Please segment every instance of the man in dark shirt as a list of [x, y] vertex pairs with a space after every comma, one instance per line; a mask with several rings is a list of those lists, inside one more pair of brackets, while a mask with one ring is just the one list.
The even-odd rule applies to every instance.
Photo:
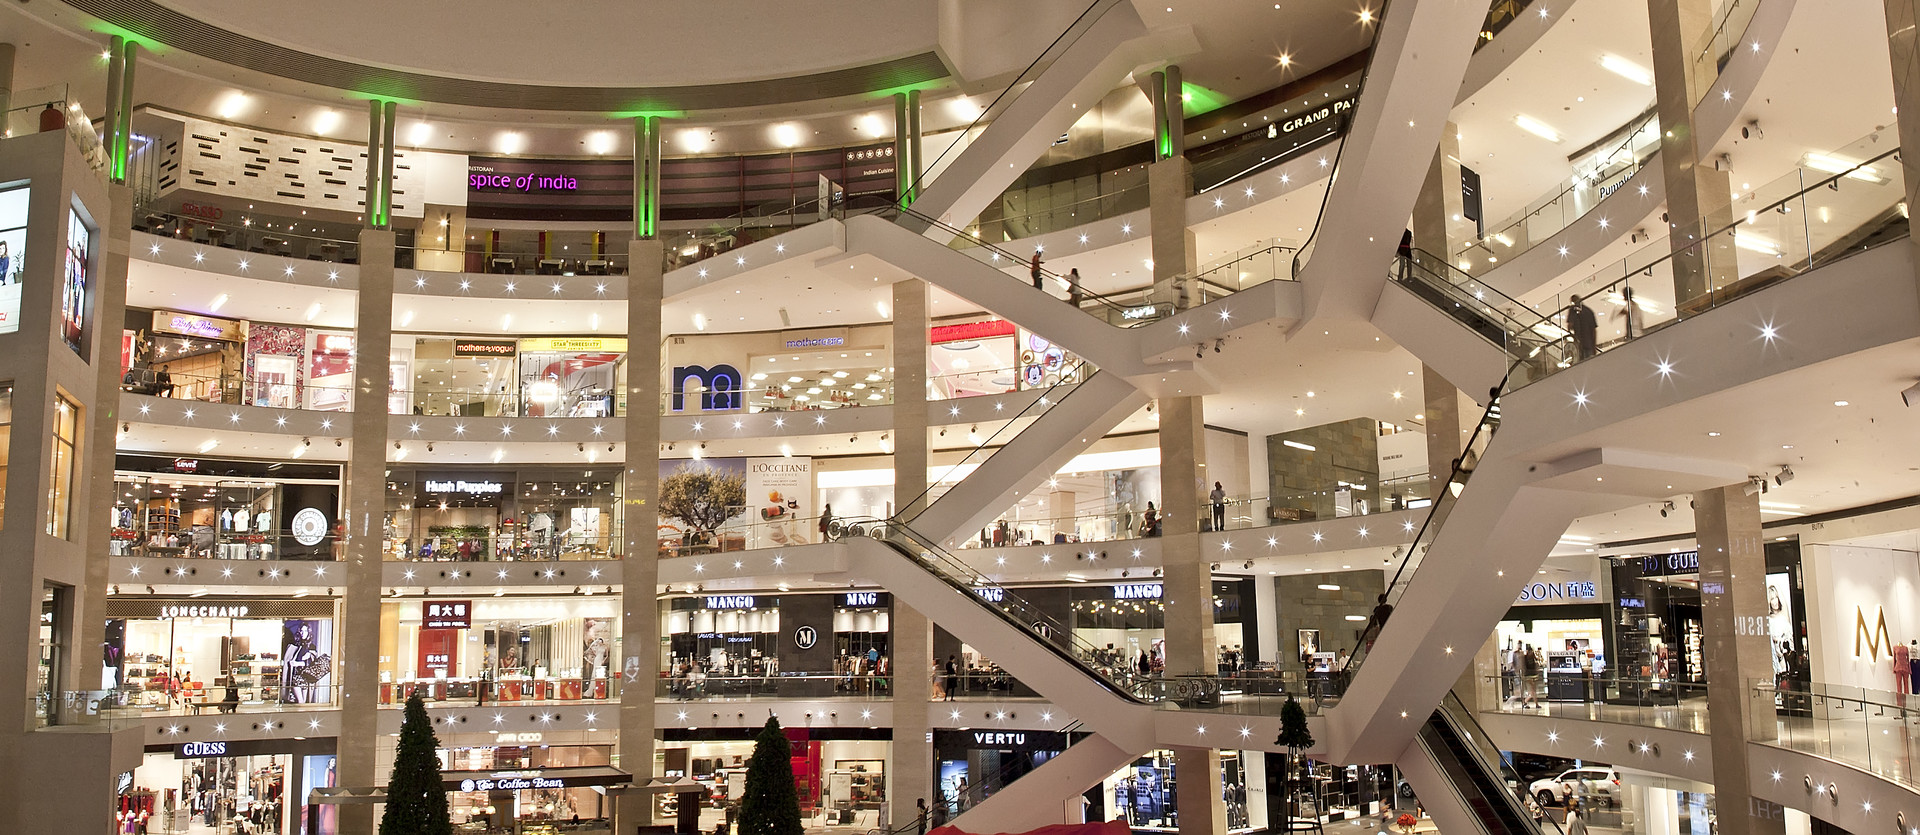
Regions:
[[1366, 630], [1367, 634], [1366, 647], [1370, 651], [1393, 610], [1393, 606], [1387, 602], [1388, 596], [1385, 592], [1378, 595], [1377, 604], [1373, 610]]
[[1572, 335], [1575, 344], [1577, 360], [1583, 361], [1597, 354], [1597, 320], [1592, 310], [1583, 304], [1580, 296], [1571, 296], [1567, 314], [1567, 326]]

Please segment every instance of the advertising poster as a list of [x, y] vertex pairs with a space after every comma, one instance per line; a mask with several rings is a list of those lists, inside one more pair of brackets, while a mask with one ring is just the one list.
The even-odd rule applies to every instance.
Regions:
[[326, 703], [331, 701], [330, 687], [332, 683], [331, 634], [331, 621], [318, 619], [285, 619], [283, 623], [282, 647], [281, 702], [292, 704]]
[[85, 327], [87, 304], [90, 232], [78, 212], [70, 209], [63, 272], [62, 301], [62, 336], [67, 345], [78, 354], [85, 355], [81, 342]]
[[1776, 677], [1785, 674], [1789, 668], [1788, 661], [1789, 655], [1794, 649], [1793, 631], [1794, 617], [1789, 573], [1776, 573], [1766, 575], [1768, 617], [1767, 621], [1772, 668]]
[[584, 677], [593, 679], [606, 678], [608, 674], [613, 632], [612, 618], [584, 618], [583, 649], [581, 670]]
[[742, 549], [745, 543], [730, 544], [723, 538], [739, 534], [723, 534], [721, 529], [747, 515], [750, 496], [747, 491], [746, 459], [733, 458], [700, 460], [660, 460], [658, 537], [662, 556]]
[[768, 526], [767, 538], [776, 546], [816, 543], [821, 539], [817, 524], [818, 510], [810, 506], [813, 489], [811, 459], [803, 457], [750, 458], [747, 462], [746, 491], [748, 503], [754, 510], [754, 521]]
[[26, 230], [30, 198], [30, 188], [24, 186], [0, 192], [0, 333], [18, 332], [21, 309], [21, 288]]

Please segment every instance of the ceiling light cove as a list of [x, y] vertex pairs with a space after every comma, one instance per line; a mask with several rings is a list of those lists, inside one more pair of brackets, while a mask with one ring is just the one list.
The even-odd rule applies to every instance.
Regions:
[[1562, 136], [1552, 126], [1524, 114], [1514, 116], [1514, 123], [1523, 130], [1548, 141], [1555, 143], [1563, 142]]
[[316, 113], [313, 118], [312, 125], [315, 134], [322, 137], [329, 136], [341, 126], [342, 118], [339, 112], [329, 109], [325, 109]]
[[1629, 60], [1610, 54], [1603, 54], [1600, 60], [1602, 67], [1619, 76], [1642, 86], [1652, 86], [1654, 82], [1653, 75], [1651, 71]]

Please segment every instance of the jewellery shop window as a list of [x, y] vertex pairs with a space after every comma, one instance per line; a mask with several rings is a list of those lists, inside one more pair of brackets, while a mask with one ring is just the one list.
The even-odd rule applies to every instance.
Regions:
[[619, 500], [618, 468], [583, 469], [567, 467], [512, 470], [390, 470], [384, 528], [386, 549], [391, 559], [442, 561], [541, 561], [619, 558], [623, 536], [616, 517]]
[[109, 550], [111, 556], [173, 557], [177, 558], [333, 560], [340, 477], [337, 464], [296, 464], [122, 455], [117, 457]]

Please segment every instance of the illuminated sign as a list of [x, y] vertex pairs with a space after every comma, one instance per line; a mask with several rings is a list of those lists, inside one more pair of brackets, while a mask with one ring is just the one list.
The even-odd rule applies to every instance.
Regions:
[[465, 629], [471, 627], [471, 614], [472, 606], [470, 600], [434, 600], [425, 603], [422, 629]]
[[475, 167], [479, 170], [470, 169], [469, 184], [471, 190], [510, 190], [522, 192], [545, 191], [577, 191], [579, 187], [577, 178], [563, 175], [513, 174], [493, 174], [491, 168]]
[[191, 473], [197, 471], [199, 462], [197, 459], [192, 459], [176, 458], [173, 463], [173, 470], [176, 472]]
[[978, 587], [973, 591], [982, 599], [986, 601], [996, 603], [1003, 602], [1005, 597], [1005, 589], [998, 587]]
[[670, 404], [671, 411], [683, 411], [689, 380], [693, 381], [692, 391], [700, 394], [700, 409], [705, 411], [728, 410], [740, 408], [742, 404], [741, 397], [742, 378], [740, 372], [731, 365], [721, 364], [709, 368], [697, 365], [675, 367], [672, 371], [669, 383], [671, 387]]
[[429, 493], [463, 493], [471, 495], [484, 495], [501, 494], [504, 490], [503, 483], [495, 481], [434, 480], [424, 480], [423, 489]]
[[1159, 583], [1138, 583], [1136, 584], [1122, 584], [1113, 586], [1113, 600], [1160, 600], [1163, 595], [1163, 585]]
[[801, 626], [794, 632], [794, 639], [796, 647], [803, 650], [812, 648], [817, 644], [818, 633], [814, 626]]
[[837, 347], [846, 345], [846, 338], [838, 336], [817, 337], [794, 339], [784, 341], [784, 347], [791, 349], [822, 347]]
[[1278, 133], [1283, 135], [1325, 120], [1335, 115], [1347, 112], [1353, 108], [1354, 100], [1350, 97], [1332, 101], [1315, 110], [1285, 120], [1278, 125]]
[[929, 329], [929, 344], [941, 344], [962, 341], [969, 341], [993, 337], [1012, 336], [1016, 333], [1014, 323], [1003, 320], [988, 320], [977, 322], [935, 326]]
[[973, 742], [977, 745], [1012, 746], [1018, 747], [1026, 745], [1026, 734], [1022, 732], [973, 732]]
[[872, 608], [882, 605], [879, 592], [846, 592], [842, 594], [841, 608]]
[[740, 610], [757, 608], [755, 595], [710, 595], [705, 598], [705, 608], [711, 610]]
[[534, 775], [530, 776], [507, 776], [503, 775], [490, 778], [472, 779], [464, 779], [458, 784], [461, 792], [511, 791], [541, 789], [558, 789], [566, 787], [566, 781], [561, 778], [551, 778]]
[[189, 202], [181, 203], [178, 214], [211, 220], [220, 220], [224, 215], [224, 209], [220, 207]]
[[1154, 316], [1158, 312], [1158, 308], [1153, 305], [1146, 305], [1135, 307], [1127, 308], [1122, 311], [1122, 318], [1130, 320], [1144, 319]]
[[232, 342], [241, 341], [240, 325], [237, 321], [193, 314], [157, 310], [153, 314], [153, 332], [163, 333]]
[[622, 353], [627, 350], [628, 340], [624, 337], [548, 337], [544, 338], [527, 338], [519, 341], [519, 351], [526, 352], [607, 352]]
[[1699, 572], [1699, 559], [1697, 550], [1661, 555], [1649, 555], [1641, 558], [1641, 574], [1656, 576]]
[[176, 759], [218, 757], [226, 756], [228, 745], [227, 741], [209, 741], [205, 742], [191, 742], [181, 743], [176, 747]]
[[163, 619], [186, 618], [245, 618], [249, 611], [248, 605], [162, 605], [159, 610], [159, 617]]
[[511, 340], [456, 340], [453, 345], [453, 356], [461, 357], [513, 356], [517, 349], [517, 343]]
[[296, 512], [289, 523], [290, 530], [296, 542], [303, 546], [314, 546], [321, 542], [327, 533], [328, 523], [323, 511], [309, 506]]
[[1523, 587], [1517, 601], [1521, 603], [1568, 599], [1593, 599], [1597, 597], [1597, 587], [1594, 581], [1566, 581], [1562, 582], [1535, 582]]

